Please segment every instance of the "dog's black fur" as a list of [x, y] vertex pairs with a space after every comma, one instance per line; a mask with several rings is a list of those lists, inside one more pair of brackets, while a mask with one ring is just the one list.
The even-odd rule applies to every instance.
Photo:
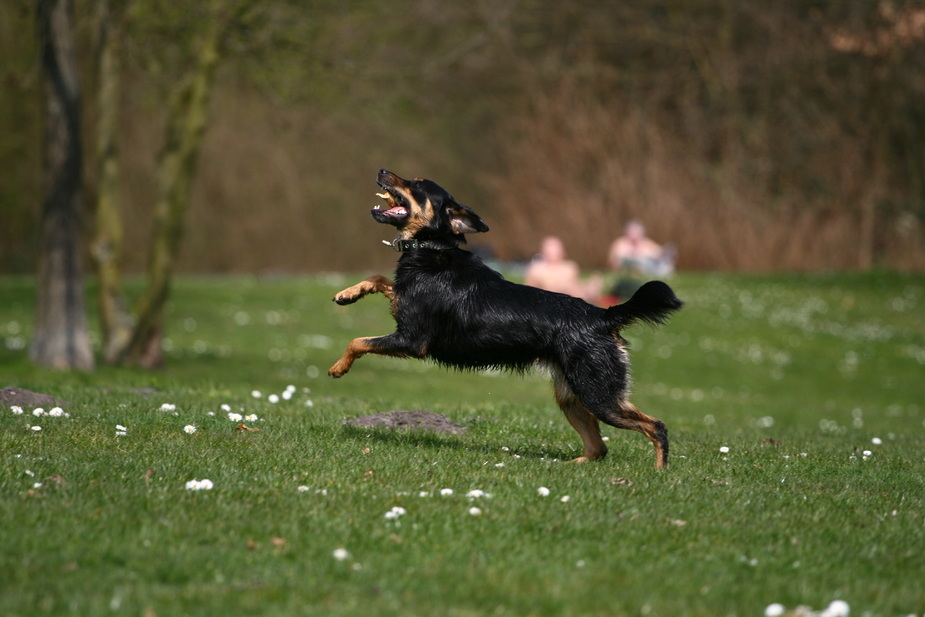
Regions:
[[584, 452], [576, 461], [599, 459], [608, 451], [600, 435], [598, 420], [619, 428], [638, 430], [654, 443], [657, 467], [667, 466], [669, 445], [664, 423], [637, 410], [627, 399], [629, 384], [628, 360], [620, 330], [636, 320], [657, 325], [682, 306], [669, 286], [656, 280], [643, 285], [628, 302], [605, 309], [567, 295], [509, 282], [472, 254], [458, 247], [466, 242], [463, 234], [488, 231], [488, 227], [473, 210], [460, 204], [442, 187], [427, 179], [405, 180], [383, 169], [377, 177], [388, 207], [372, 210], [375, 221], [395, 226], [400, 234], [392, 245], [403, 253], [398, 262], [394, 282], [376, 275], [340, 292], [333, 300], [345, 306], [370, 293], [383, 293], [390, 300], [397, 329], [390, 335], [354, 339], [328, 374], [336, 378], [348, 372], [354, 360], [368, 353], [397, 357], [430, 358], [449, 366], [461, 368], [500, 367], [522, 370], [539, 363], [549, 367], [553, 374], [556, 401], [583, 440]]

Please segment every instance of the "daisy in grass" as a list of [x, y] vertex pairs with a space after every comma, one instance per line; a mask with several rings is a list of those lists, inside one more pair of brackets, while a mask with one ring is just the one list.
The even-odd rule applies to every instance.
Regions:
[[126, 436], [127, 434], [127, 428], [122, 425], [117, 424], [115, 428], [116, 428], [116, 436]]
[[64, 412], [62, 408], [58, 407], [53, 407], [48, 413], [49, 416], [54, 417], [60, 417], [64, 416]]
[[11, 412], [15, 415], [23, 415], [24, 411], [22, 407], [13, 405], [11, 408]]
[[160, 406], [159, 411], [167, 412], [176, 410], [176, 405], [174, 404], [169, 403], [165, 403]]
[[244, 417], [244, 419], [249, 422], [254, 422], [258, 420], [258, 418], [257, 414], [249, 414]]
[[490, 498], [491, 494], [486, 493], [479, 489], [475, 489], [468, 492], [466, 496], [471, 500], [474, 500], [480, 498]]
[[723, 446], [719, 448], [719, 452], [724, 454], [728, 453], [730, 449], [729, 448], [728, 446]]
[[540, 486], [537, 490], [537, 494], [542, 497], [545, 497], [550, 495], [550, 490], [546, 487]]
[[40, 417], [46, 414], [45, 410], [42, 408], [35, 408], [32, 413], [32, 415], [36, 417]]
[[453, 495], [454, 493], [453, 489], [449, 488], [445, 488], [440, 490], [440, 495], [444, 497], [448, 497]]
[[203, 490], [210, 490], [213, 488], [213, 484], [211, 480], [207, 479], [198, 480], [194, 479], [186, 482], [185, 486], [186, 490], [196, 491]]
[[183, 429], [185, 433], [189, 434], [193, 434], [197, 431], [197, 427], [194, 425], [186, 425]]
[[32, 426], [31, 429], [32, 431], [37, 432], [41, 431], [43, 427], [39, 426]]
[[399, 506], [395, 506], [389, 511], [385, 513], [384, 517], [388, 520], [397, 520], [404, 515], [408, 512], [404, 508]]
[[350, 557], [350, 553], [344, 548], [336, 548], [332, 553], [332, 557], [337, 561], [344, 561]]
[[229, 412], [226, 417], [231, 421], [235, 422], [239, 422], [244, 418], [241, 414], [233, 412]]
[[270, 394], [272, 395], [269, 395], [268, 400], [270, 403], [274, 404], [278, 403], [280, 399], [278, 395], [274, 394]]
[[477, 517], [482, 515], [482, 511], [480, 508], [476, 507], [470, 507], [468, 511], [469, 515]]

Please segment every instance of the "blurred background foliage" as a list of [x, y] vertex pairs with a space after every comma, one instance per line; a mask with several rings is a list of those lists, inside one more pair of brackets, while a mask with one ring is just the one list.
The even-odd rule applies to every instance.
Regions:
[[[582, 267], [604, 268], [607, 247], [629, 219], [640, 218], [657, 241], [675, 243], [683, 269], [925, 269], [925, 2], [918, 0], [809, 0], [774, 2], [731, 0], [638, 0], [627, 2], [528, 0], [356, 0], [226, 0], [238, 17], [224, 41], [178, 270], [189, 272], [299, 272], [390, 267], [394, 256], [378, 242], [392, 235], [369, 219], [378, 168], [436, 180], [484, 217], [493, 231], [470, 242], [506, 260], [528, 259], [546, 234], [559, 234]], [[119, 144], [121, 206], [126, 220], [125, 270], [143, 270], [150, 241], [158, 156], [163, 147], [167, 94], [189, 65], [189, 49], [212, 17], [205, 4], [163, 0], [108, 1], [120, 53]], [[42, 97], [33, 1], [5, 0], [0, 7], [0, 274], [35, 272], [42, 189]], [[86, 153], [94, 148], [98, 0], [74, 0]], [[96, 171], [90, 154], [85, 160], [86, 226], [92, 228]]]

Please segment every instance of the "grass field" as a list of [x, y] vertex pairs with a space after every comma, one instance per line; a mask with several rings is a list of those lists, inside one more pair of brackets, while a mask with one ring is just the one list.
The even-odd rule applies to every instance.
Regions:
[[[365, 357], [340, 381], [324, 374], [351, 337], [391, 332], [391, 319], [382, 297], [339, 308], [328, 299], [352, 279], [334, 275], [295, 279], [185, 278], [177, 282], [169, 316], [168, 367], [158, 373], [103, 367], [92, 373], [54, 373], [28, 365], [26, 354], [34, 292], [30, 280], [0, 277], [0, 385], [25, 388], [65, 400], [62, 417], [0, 409], [0, 615], [192, 615], [690, 616], [761, 615], [772, 602], [821, 610], [837, 599], [849, 603], [852, 615], [899, 616], [925, 614], [925, 278], [881, 273], [867, 275], [731, 276], [683, 274], [673, 284], [688, 306], [661, 330], [630, 329], [637, 406], [667, 422], [672, 440], [671, 467], [657, 473], [651, 444], [639, 434], [608, 429], [610, 455], [602, 462], [573, 466], [560, 462], [580, 454], [580, 440], [559, 412], [543, 375], [455, 374], [426, 363]], [[377, 412], [414, 409], [437, 411], [469, 429], [463, 436], [348, 428], [342, 420]], [[188, 490], [188, 481], [210, 479], [212, 489]], [[229, 421], [228, 411], [258, 419]]]

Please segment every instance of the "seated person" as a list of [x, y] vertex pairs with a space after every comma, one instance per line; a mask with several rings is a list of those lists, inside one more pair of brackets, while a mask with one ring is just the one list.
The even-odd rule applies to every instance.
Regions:
[[564, 246], [559, 238], [550, 236], [542, 241], [540, 252], [530, 263], [525, 274], [525, 284], [551, 291], [567, 294], [593, 303], [598, 301], [601, 288], [601, 281], [599, 277], [594, 277], [586, 282], [581, 281], [579, 268], [576, 262], [566, 259]]
[[615, 270], [643, 277], [663, 277], [671, 275], [674, 270], [675, 249], [669, 245], [663, 247], [647, 237], [645, 227], [638, 221], [631, 221], [626, 227], [624, 235], [616, 239], [611, 246], [608, 256], [608, 264]]

